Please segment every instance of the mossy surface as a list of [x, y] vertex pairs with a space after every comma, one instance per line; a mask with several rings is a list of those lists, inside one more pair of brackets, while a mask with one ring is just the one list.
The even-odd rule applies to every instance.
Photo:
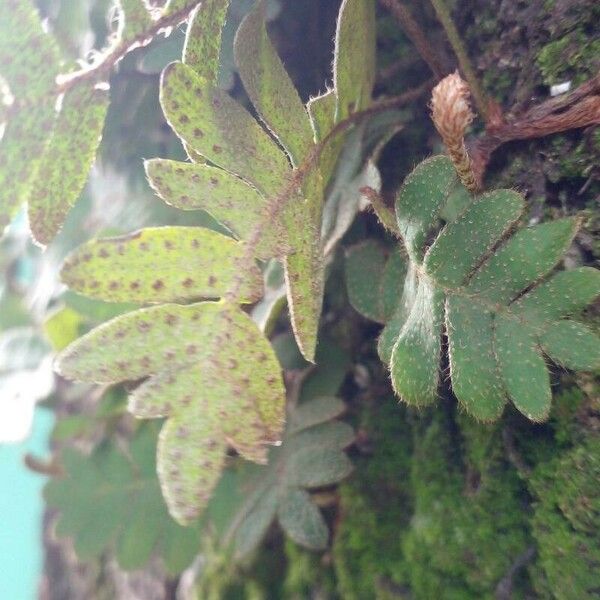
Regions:
[[533, 534], [537, 543], [539, 557], [531, 571], [536, 590], [541, 597], [552, 597], [561, 600], [597, 598], [600, 590], [600, 503], [600, 436], [594, 434], [587, 437], [573, 448], [536, 469], [530, 481], [532, 489], [537, 496], [532, 524]]
[[308, 551], [288, 540], [285, 544], [285, 552], [287, 563], [287, 568], [283, 585], [283, 597], [289, 600], [302, 600], [316, 596], [320, 600], [333, 600], [337, 597], [335, 579], [329, 556]]
[[[533, 545], [529, 530], [529, 499], [517, 471], [505, 458], [500, 427], [481, 426], [465, 415], [452, 416], [440, 408], [428, 414], [411, 415], [395, 406], [392, 412], [382, 403], [372, 414], [365, 428], [373, 452], [359, 460], [355, 477], [340, 488], [340, 519], [333, 548], [333, 556], [340, 597], [347, 600], [375, 598], [407, 597], [426, 600], [433, 598], [461, 599], [493, 598], [497, 584], [506, 576], [515, 561]], [[515, 593], [525, 594], [531, 588], [526, 572], [515, 574], [512, 585]]]
[[345, 600], [359, 600], [371, 598], [385, 599], [390, 589], [403, 589], [408, 585], [409, 576], [402, 549], [402, 539], [410, 518], [412, 504], [409, 479], [410, 456], [412, 443], [410, 427], [406, 418], [406, 411], [398, 406], [392, 397], [387, 397], [365, 408], [359, 428], [359, 435], [366, 439], [364, 453], [356, 462], [356, 471], [354, 477], [340, 487], [340, 520], [336, 530], [333, 548], [333, 558], [339, 594]]
[[595, 75], [600, 62], [600, 39], [597, 34], [597, 22], [600, 17], [600, 10], [596, 3], [580, 3], [573, 2], [570, 7], [566, 8], [555, 5], [550, 9], [551, 14], [560, 16], [560, 20], [552, 20], [546, 34], [552, 39], [542, 46], [537, 55], [537, 63], [546, 85], [552, 85], [560, 83], [566, 80], [571, 80], [576, 85]]
[[457, 599], [493, 598], [496, 586], [506, 574], [517, 557], [524, 553], [530, 543], [527, 522], [527, 506], [521, 491], [522, 487], [516, 472], [504, 459], [498, 429], [486, 428], [461, 415], [458, 419], [459, 430], [449, 416], [439, 411], [431, 415], [431, 423], [422, 426], [416, 436], [411, 478], [414, 492], [415, 506], [410, 532], [404, 543], [415, 598], [440, 598]]
[[203, 555], [203, 560], [194, 590], [195, 597], [199, 600], [267, 600], [288, 597], [283, 595], [283, 580], [281, 574], [285, 572], [285, 559], [281, 538], [276, 538], [263, 546], [247, 563], [238, 565], [226, 554], [209, 550]]

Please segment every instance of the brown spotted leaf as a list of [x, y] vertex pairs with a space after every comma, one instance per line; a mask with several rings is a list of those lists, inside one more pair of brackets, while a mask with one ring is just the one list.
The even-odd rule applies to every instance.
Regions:
[[[258, 5], [244, 20], [237, 33], [235, 44], [235, 57], [244, 86], [262, 120], [287, 151], [294, 166], [298, 167], [310, 157], [314, 144], [310, 119], [289, 76], [269, 39], [264, 22], [262, 6]], [[293, 251], [286, 255], [284, 262], [286, 277], [288, 302], [293, 329], [301, 351], [307, 360], [313, 360], [322, 302], [324, 276], [323, 265], [323, 254], [320, 232], [323, 197], [323, 183], [316, 164], [304, 179], [301, 193], [283, 208], [283, 221], [288, 234], [288, 242]]]
[[47, 96], [49, 91], [54, 88], [56, 76], [60, 68], [60, 51], [54, 39], [44, 29], [39, 15], [32, 0], [4, 0], [0, 12], [0, 74], [7, 83], [17, 106], [25, 100], [35, 102]]
[[[222, 169], [204, 164], [187, 163], [162, 159], [152, 159], [145, 162], [146, 173], [151, 186], [166, 203], [182, 210], [204, 210], [226, 227], [239, 239], [245, 240], [250, 238], [257, 227], [268, 221], [268, 211], [267, 200], [261, 193], [241, 179], [228, 173]], [[256, 255], [265, 258], [282, 254], [285, 244], [282, 229], [273, 222], [268, 228], [264, 228], [256, 249]]]
[[[223, 295], [240, 275], [236, 262], [245, 254], [243, 246], [231, 238], [203, 227], [167, 227], [147, 228], [125, 236], [90, 241], [77, 249], [66, 259], [61, 272], [62, 279], [72, 289], [85, 295], [113, 302], [155, 303], [206, 298], [218, 298]], [[240, 285], [240, 302], [250, 302], [259, 298], [262, 291], [262, 278], [257, 267], [253, 266], [243, 272], [243, 280]]]
[[227, 445], [231, 445], [247, 459], [264, 463], [266, 457], [266, 444], [278, 441], [283, 427], [285, 394], [278, 364], [273, 350], [250, 317], [240, 309], [221, 303], [206, 302], [187, 306], [162, 305], [122, 315], [95, 329], [63, 351], [57, 359], [57, 370], [68, 378], [106, 383], [150, 377], [131, 394], [129, 410], [140, 418], [168, 417], [161, 434], [158, 451], [158, 469], [162, 488], [172, 516], [181, 523], [188, 523], [200, 514], [219, 478]]
[[[0, 144], [0, 229], [7, 225], [24, 202], [30, 201], [30, 214], [34, 237], [42, 244], [49, 243], [60, 227], [68, 210], [79, 195], [97, 147], [107, 104], [106, 93], [90, 85], [90, 78], [85, 76], [78, 81], [63, 63], [58, 43], [46, 30], [32, 0], [5, 0], [0, 11], [0, 80], [3, 84], [0, 119], [5, 125]], [[122, 17], [109, 52], [114, 49], [127, 51], [149, 42], [156, 31], [160, 10], [151, 10], [146, 0], [116, 0]], [[198, 0], [173, 0], [162, 13], [171, 26], [183, 22], [195, 6], [199, 4]], [[100, 69], [102, 78], [106, 76], [105, 69]], [[66, 95], [62, 96], [67, 82]]]
[[168, 304], [138, 310], [121, 315], [99, 326], [70, 345], [57, 357], [56, 367], [59, 373], [69, 379], [105, 383], [139, 379], [169, 369], [175, 369], [207, 358], [211, 352], [210, 339], [226, 324], [217, 316], [223, 311], [220, 303], [206, 302], [187, 306]]
[[197, 73], [189, 66], [182, 63], [172, 63], [163, 70], [160, 97], [164, 113], [174, 131], [195, 151], [218, 166], [246, 180], [268, 195], [277, 194], [291, 170], [288, 160], [276, 144], [249, 113], [225, 92]]
[[308, 155], [314, 145], [312, 129], [308, 115], [300, 97], [271, 42], [266, 30], [264, 18], [264, 5], [259, 4], [245, 17], [236, 34], [234, 49], [236, 63], [245, 88], [254, 106], [262, 119], [289, 154], [294, 166], [298, 166]]
[[230, 0], [203, 0], [190, 15], [183, 52], [183, 62], [193, 68], [197, 73], [213, 83], [217, 83], [219, 68], [219, 61], [221, 45], [221, 37]]
[[320, 229], [323, 192], [322, 191], [322, 180], [318, 171], [312, 171], [305, 182], [301, 195], [293, 202], [289, 204], [284, 212], [284, 223], [288, 233], [288, 240], [294, 251], [284, 257], [284, 266], [288, 303], [293, 331], [300, 349], [305, 359], [312, 362], [314, 358], [323, 299], [325, 277], [323, 251], [321, 241]]
[[31, 0], [5, 0], [0, 10], [0, 80], [7, 83], [12, 101], [2, 119], [7, 121], [0, 143], [0, 234], [22, 204], [28, 200], [36, 173], [53, 128], [56, 110], [55, 78], [60, 68], [60, 52], [54, 39], [43, 30], [41, 20]]
[[197, 399], [185, 413], [171, 416], [162, 427], [157, 450], [157, 471], [163, 495], [172, 517], [181, 524], [186, 525], [196, 519], [209, 500], [211, 494], [219, 479], [225, 461], [227, 444], [220, 434], [206, 402]]
[[27, 201], [30, 196], [34, 179], [41, 162], [41, 158], [44, 154], [54, 123], [55, 115], [54, 98], [42, 99], [37, 105], [35, 111], [27, 110], [19, 110], [14, 113], [6, 125], [4, 133], [0, 143], [0, 232], [10, 221], [23, 203]]
[[121, 34], [121, 41], [133, 41], [150, 28], [152, 24], [151, 15], [143, 0], [117, 0], [117, 4], [122, 11]]
[[30, 225], [33, 237], [41, 244], [48, 244], [60, 229], [68, 212], [77, 199], [85, 183], [100, 140], [109, 100], [107, 91], [88, 84], [84, 83], [73, 88], [66, 93], [62, 101], [62, 110], [58, 116], [49, 142], [34, 180], [28, 206]]
[[[288, 300], [293, 327], [300, 349], [308, 360], [313, 360], [322, 301], [324, 273], [320, 233], [323, 198], [323, 184], [318, 168], [313, 168], [294, 185], [290, 179], [292, 171], [285, 155], [251, 115], [224, 92], [199, 76], [188, 65], [173, 63], [163, 71], [161, 94], [163, 109], [171, 125], [182, 139], [201, 155], [223, 169], [248, 181], [269, 199], [269, 209], [251, 229], [252, 251], [256, 254], [255, 232], [260, 232], [261, 226], [268, 231], [267, 236], [277, 235], [280, 227], [285, 231], [283, 245], [290, 249], [284, 260], [288, 287]], [[280, 114], [272, 107], [278, 104], [263, 91], [260, 101], [270, 114]], [[277, 88], [267, 88], [267, 93], [276, 94]], [[173, 192], [174, 186], [166, 184], [169, 189], [162, 193]], [[305, 116], [307, 129], [310, 120]], [[277, 215], [271, 218], [271, 209]]]

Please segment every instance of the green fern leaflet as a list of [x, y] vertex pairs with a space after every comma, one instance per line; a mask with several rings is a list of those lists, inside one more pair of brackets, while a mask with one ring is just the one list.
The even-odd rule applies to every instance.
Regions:
[[[443, 331], [447, 337], [452, 390], [466, 410], [479, 420], [492, 421], [499, 417], [508, 398], [532, 421], [545, 421], [551, 406], [550, 380], [543, 354], [564, 367], [576, 370], [592, 370], [600, 367], [600, 340], [587, 326], [569, 318], [580, 313], [600, 292], [600, 271], [586, 267], [553, 273], [556, 266], [572, 242], [579, 225], [577, 218], [565, 218], [529, 227], [517, 227], [526, 207], [522, 196], [511, 190], [497, 190], [471, 198], [458, 183], [451, 161], [443, 156], [425, 160], [408, 176], [398, 194], [395, 207], [398, 226], [408, 255], [403, 293], [397, 293], [397, 281], [385, 272], [401, 270], [396, 257], [386, 265], [380, 255], [375, 269], [365, 276], [374, 280], [364, 283], [359, 264], [373, 248], [357, 248], [350, 254], [347, 265], [348, 288], [354, 306], [369, 317], [388, 321], [379, 340], [379, 353], [389, 367], [394, 390], [406, 403], [420, 407], [435, 402], [439, 388]], [[392, 315], [384, 309], [390, 295], [397, 294], [397, 305]], [[367, 294], [380, 288], [379, 308]]]

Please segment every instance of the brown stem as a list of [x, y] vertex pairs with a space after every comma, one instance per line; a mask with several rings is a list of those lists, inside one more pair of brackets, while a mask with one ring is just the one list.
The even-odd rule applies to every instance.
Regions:
[[481, 189], [481, 185], [476, 176], [473, 166], [473, 162], [470, 157], [463, 139], [459, 143], [453, 144], [447, 144], [448, 153], [454, 165], [462, 183], [470, 192], [475, 193]]
[[499, 116], [489, 123], [485, 135], [473, 144], [471, 153], [473, 161], [473, 167], [477, 180], [481, 184], [488, 164], [494, 151], [506, 142], [536, 138], [577, 128], [600, 124], [600, 73], [569, 94], [548, 100], [530, 109], [520, 116], [508, 117]]
[[40, 459], [29, 453], [24, 455], [24, 463], [29, 470], [42, 475], [54, 477], [60, 477], [64, 475], [63, 469], [58, 462], [54, 459], [47, 461]]
[[400, 0], [379, 0], [381, 4], [391, 13], [401, 26], [412, 43], [437, 79], [441, 79], [446, 73], [442, 62], [433, 49], [425, 34], [408, 9]]
[[179, 10], [162, 16], [153, 22], [152, 26], [133, 38], [121, 40], [113, 48], [109, 48], [101, 61], [77, 71], [59, 76], [57, 94], [64, 93], [73, 86], [87, 80], [107, 76], [116, 64], [129, 52], [135, 48], [145, 46], [157, 35], [161, 32], [176, 26], [185, 21], [197, 3]]
[[517, 470], [521, 476], [528, 477], [531, 473], [531, 467], [526, 463], [516, 447], [513, 431], [508, 425], [502, 431], [502, 438], [505, 451], [508, 460]]
[[400, 58], [389, 65], [383, 68], [378, 72], [376, 80], [378, 84], [384, 83], [394, 77], [399, 73], [414, 67], [419, 58], [413, 55], [408, 55]]
[[367, 109], [353, 114], [348, 117], [347, 121], [361, 121], [366, 117], [384, 111], [402, 107], [418, 99], [422, 96], [430, 92], [434, 83], [434, 79], [429, 79], [420, 85], [407, 91], [402, 94], [379, 100], [375, 100]]
[[510, 600], [513, 596], [513, 592], [514, 580], [519, 571], [534, 559], [536, 552], [535, 547], [530, 546], [521, 554], [516, 557], [505, 576], [498, 583], [495, 590], [495, 600]]

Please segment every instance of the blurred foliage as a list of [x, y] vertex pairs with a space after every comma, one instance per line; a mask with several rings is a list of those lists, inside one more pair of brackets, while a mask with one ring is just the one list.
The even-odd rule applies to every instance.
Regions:
[[89, 457], [67, 448], [60, 455], [66, 479], [56, 478], [46, 486], [44, 494], [48, 505], [59, 509], [61, 513], [56, 530], [59, 535], [73, 537], [78, 556], [83, 560], [97, 559], [102, 553], [112, 549], [119, 564], [125, 570], [139, 569], [147, 563], [153, 551], [157, 551], [164, 561], [167, 574], [177, 574], [189, 565], [198, 551], [200, 529], [198, 524], [188, 527], [177, 525], [171, 518], [162, 499], [156, 475], [155, 453], [158, 430], [155, 426], [147, 425], [139, 428], [127, 443], [126, 451], [114, 440], [109, 439], [99, 445]]

